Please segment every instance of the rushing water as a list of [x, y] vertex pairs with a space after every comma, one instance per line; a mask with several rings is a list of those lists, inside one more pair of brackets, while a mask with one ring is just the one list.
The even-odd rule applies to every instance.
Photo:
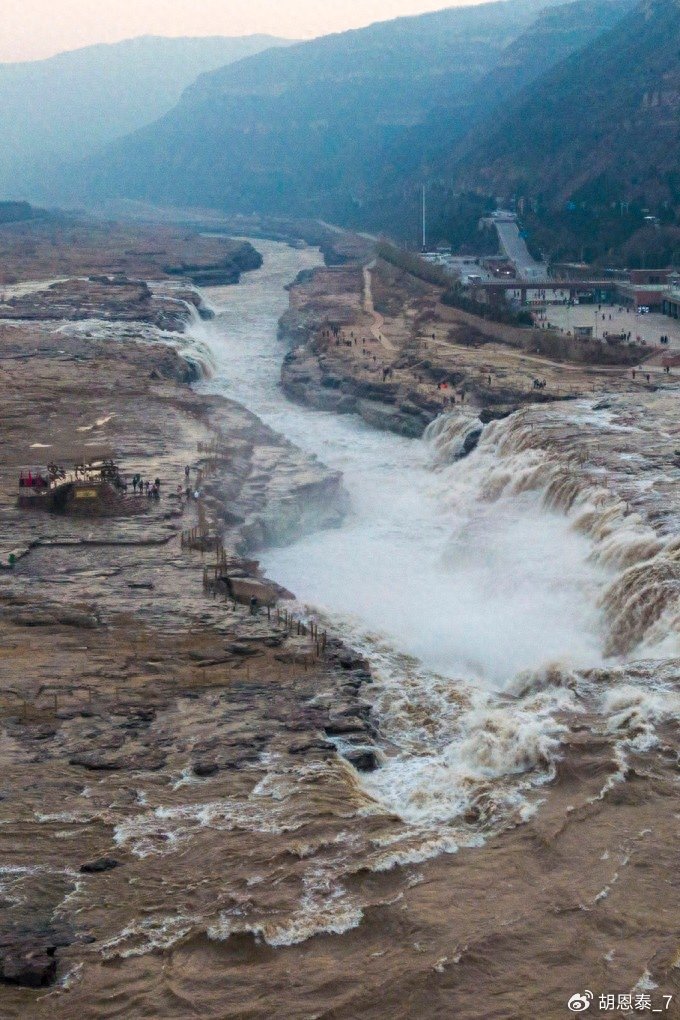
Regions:
[[317, 263], [316, 255], [266, 243], [264, 270], [246, 276], [241, 286], [209, 292], [218, 317], [200, 329], [201, 338], [210, 349], [216, 368], [206, 387], [241, 401], [278, 431], [343, 474], [353, 510], [341, 530], [316, 533], [287, 548], [268, 551], [264, 558], [267, 570], [305, 602], [341, 621], [345, 629], [384, 638], [393, 649], [418, 658], [427, 669], [501, 687], [521, 669], [532, 669], [556, 659], [580, 663], [597, 661], [599, 644], [594, 594], [602, 577], [588, 562], [588, 541], [570, 529], [562, 515], [541, 510], [534, 493], [490, 506], [478, 500], [474, 473], [464, 461], [447, 471], [435, 471], [430, 445], [372, 429], [355, 416], [338, 416], [301, 407], [288, 401], [278, 386], [283, 349], [276, 337], [276, 322], [288, 302], [283, 288], [299, 268]]
[[479, 781], [514, 775], [550, 762], [561, 729], [556, 717], [572, 696], [558, 684], [549, 698], [541, 694], [510, 704], [504, 694], [513, 695], [526, 677], [603, 663], [605, 642], [600, 596], [611, 575], [592, 555], [593, 543], [561, 510], [546, 507], [541, 484], [500, 491], [490, 500], [488, 488], [498, 462], [497, 442], [483, 442], [474, 454], [461, 462], [441, 453], [447, 447], [440, 434], [419, 442], [369, 428], [357, 416], [338, 416], [292, 404], [278, 387], [283, 349], [276, 337], [277, 320], [288, 304], [284, 287], [300, 269], [319, 264], [315, 251], [300, 252], [273, 243], [260, 245], [266, 261], [261, 271], [247, 275], [240, 286], [209, 291], [216, 319], [194, 325], [193, 339], [211, 352], [213, 374], [202, 386], [240, 401], [293, 442], [343, 473], [352, 508], [342, 528], [315, 533], [285, 548], [267, 550], [263, 558], [268, 573], [296, 593], [298, 600], [338, 626], [370, 659], [377, 681], [370, 694], [388, 750], [383, 766], [367, 784], [374, 794], [403, 816], [417, 822], [435, 822], [460, 815]]
[[[589, 711], [622, 733], [617, 763], [624, 761], [629, 740], [653, 744], [655, 723], [676, 710], [663, 660], [677, 654], [680, 554], [674, 536], [673, 480], [658, 462], [660, 438], [672, 450], [676, 429], [673, 404], [663, 395], [652, 408], [635, 399], [595, 408], [586, 401], [550, 407], [533, 406], [485, 428], [475, 452], [459, 460], [462, 440], [478, 419], [451, 414], [436, 421], [421, 442], [374, 430], [355, 416], [339, 416], [293, 404], [279, 386], [283, 346], [277, 338], [277, 322], [289, 303], [286, 288], [299, 271], [320, 265], [319, 252], [259, 241], [265, 264], [235, 287], [213, 288], [205, 294], [216, 314], [210, 322], [195, 318], [178, 346], [184, 355], [210, 366], [200, 388], [236, 399], [301, 448], [343, 474], [351, 508], [341, 528], [313, 533], [286, 547], [267, 550], [261, 557], [268, 573], [295, 593], [302, 606], [332, 625], [370, 660], [375, 682], [362, 689], [379, 730], [381, 767], [361, 781], [365, 794], [415, 827], [455, 826], [454, 840], [476, 838], [459, 821], [482, 816], [487, 832], [525, 815], [537, 799], [530, 792], [552, 776], [568, 727], [565, 720]], [[626, 664], [635, 655], [649, 661], [630, 672]], [[628, 500], [640, 503], [642, 513], [634, 512]]]
[[[678, 437], [676, 393], [649, 395], [592, 406], [585, 402], [531, 407], [486, 427], [473, 454], [456, 459], [471, 420], [451, 415], [437, 420], [421, 443], [371, 429], [356, 418], [309, 410], [288, 401], [278, 387], [283, 348], [275, 333], [288, 299], [285, 287], [299, 270], [320, 264], [318, 252], [259, 242], [265, 265], [236, 286], [207, 292], [217, 314], [211, 322], [195, 319], [184, 337], [129, 327], [150, 342], [164, 340], [211, 367], [200, 388], [238, 400], [299, 446], [343, 474], [352, 507], [343, 525], [262, 554], [265, 570], [369, 657], [375, 682], [361, 686], [360, 697], [371, 705], [380, 768], [360, 775], [343, 758], [353, 737], [336, 741], [340, 754], [300, 755], [274, 745], [243, 769], [223, 770], [207, 780], [192, 777], [190, 751], [230, 732], [241, 708], [248, 741], [267, 725], [268, 704], [257, 683], [251, 697], [225, 689], [182, 701], [158, 722], [164, 746], [175, 734], [178, 749], [168, 783], [157, 773], [137, 773], [138, 792], [131, 799], [127, 778], [113, 774], [72, 795], [66, 813], [39, 815], [39, 825], [97, 822], [113, 827], [115, 842], [129, 855], [116, 893], [107, 899], [105, 957], [144, 959], [130, 995], [148, 995], [157, 1016], [158, 964], [172, 992], [213, 1001], [208, 1015], [224, 1016], [224, 958], [216, 967], [212, 947], [247, 932], [275, 947], [302, 942], [322, 932], [345, 933], [363, 923], [366, 907], [399, 903], [404, 886], [393, 865], [411, 865], [471, 845], [530, 816], [549, 789], [569, 817], [577, 800], [576, 782], [582, 776], [586, 805], [601, 804], [635, 757], [655, 750], [661, 725], [680, 710], [677, 691], [680, 575], [676, 450]], [[192, 960], [181, 976], [158, 950], [183, 944]], [[84, 882], [78, 912], [89, 909], [99, 925], [102, 897]], [[338, 694], [337, 676], [314, 675], [313, 700]], [[114, 338], [122, 332], [115, 323], [64, 325]], [[545, 865], [543, 834], [521, 848]], [[407, 950], [394, 965], [420, 965], [409, 933]], [[105, 968], [103, 1000], [109, 1017], [111, 971]], [[325, 982], [331, 954], [326, 946], [318, 974]], [[438, 924], [439, 904], [433, 901], [429, 932]], [[551, 840], [570, 827], [551, 823]], [[384, 915], [377, 924], [382, 959]], [[584, 902], [579, 880], [572, 902]], [[277, 958], [265, 957], [268, 975]]]

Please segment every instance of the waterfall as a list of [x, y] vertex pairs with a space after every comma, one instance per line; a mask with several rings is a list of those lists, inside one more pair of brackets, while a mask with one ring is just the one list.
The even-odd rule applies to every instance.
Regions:
[[[649, 655], [677, 634], [678, 548], [608, 483], [606, 444], [628, 433], [607, 410], [598, 411], [586, 402], [528, 408], [484, 426], [474, 414], [451, 413], [432, 423], [422, 442], [372, 430], [358, 418], [315, 411], [287, 402], [278, 385], [283, 350], [276, 340], [276, 323], [286, 306], [285, 284], [315, 257], [266, 242], [264, 267], [237, 287], [210, 291], [216, 319], [195, 324], [196, 338], [212, 352], [213, 376], [201, 385], [242, 402], [296, 444], [343, 473], [352, 508], [342, 528], [310, 534], [292, 546], [264, 551], [264, 564], [270, 575], [296, 593], [302, 604], [342, 631], [370, 660], [376, 682], [364, 690], [380, 733], [382, 767], [361, 782], [373, 798], [417, 826], [463, 818], [491, 828], [532, 811], [530, 791], [554, 775], [565, 733], [564, 714], [579, 715], [585, 702], [617, 719], [622, 709], [595, 691], [589, 678], [596, 671], [604, 688], [626, 677], [626, 661], [640, 649]], [[645, 702], [647, 717], [657, 719], [657, 709], [634, 684], [628, 700]], [[654, 668], [637, 670], [653, 684]]]

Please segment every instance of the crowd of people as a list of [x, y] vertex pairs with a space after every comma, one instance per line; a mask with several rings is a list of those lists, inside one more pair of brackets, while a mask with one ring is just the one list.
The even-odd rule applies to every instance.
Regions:
[[[136, 472], [130, 477], [123, 476], [118, 466], [112, 461], [108, 460], [94, 464], [79, 464], [70, 469], [66, 469], [53, 463], [48, 464], [46, 468], [25, 468], [20, 471], [18, 482], [19, 488], [45, 492], [77, 483], [86, 483], [94, 485], [104, 482], [109, 484], [121, 495], [127, 495], [131, 490], [135, 497], [141, 497], [149, 501], [160, 501], [163, 485], [160, 477], [144, 478], [140, 472]], [[174, 496], [182, 504], [191, 500], [199, 501], [203, 494], [200, 482], [202, 472], [187, 465], [184, 469], [184, 484], [177, 484]], [[196, 470], [196, 479], [192, 478], [192, 470]]]
[[41, 489], [49, 487], [50, 482], [49, 477], [45, 477], [42, 473], [38, 472], [33, 474], [30, 468], [25, 474], [22, 470], [19, 477], [19, 487], [24, 488]]
[[131, 482], [134, 494], [145, 495], [150, 499], [159, 500], [161, 493], [161, 481], [158, 477], [152, 482], [148, 479], [143, 479], [140, 473], [133, 474]]
[[[121, 475], [117, 466], [108, 460], [99, 466], [76, 464], [72, 472], [67, 472], [64, 468], [53, 463], [48, 464], [45, 473], [40, 469], [27, 469], [20, 472], [18, 483], [21, 489], [28, 488], [36, 490], [47, 489], [73, 481], [97, 482], [102, 481], [110, 482], [119, 492], [127, 493], [129, 487], [127, 482]], [[140, 473], [132, 475], [131, 484], [134, 493], [158, 500], [161, 494], [161, 479], [157, 477], [153, 480], [143, 479]]]

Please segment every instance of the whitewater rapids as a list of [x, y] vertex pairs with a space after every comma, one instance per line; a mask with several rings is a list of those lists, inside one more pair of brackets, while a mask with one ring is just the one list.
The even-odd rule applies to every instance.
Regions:
[[[460, 460], [464, 437], [479, 422], [453, 413], [436, 421], [421, 443], [373, 430], [354, 416], [341, 417], [291, 404], [278, 388], [283, 347], [276, 337], [276, 322], [286, 305], [285, 285], [298, 271], [318, 264], [318, 254], [260, 242], [266, 263], [237, 287], [206, 292], [217, 318], [210, 322], [194, 321], [187, 343], [208, 354], [210, 377], [202, 387], [238, 400], [302, 448], [343, 473], [352, 508], [342, 529], [316, 533], [290, 547], [266, 551], [263, 562], [269, 574], [294, 591], [307, 611], [334, 625], [369, 657], [376, 680], [367, 694], [380, 732], [382, 768], [362, 782], [376, 801], [413, 824], [428, 825], [482, 816], [490, 827], [532, 811], [530, 791], [554, 775], [566, 714], [585, 711], [585, 700], [607, 715], [613, 705], [594, 692], [586, 673], [596, 669], [616, 678], [632, 658], [661, 661], [678, 652], [679, 545], [652, 525], [629, 501], [657, 495], [639, 463], [636, 493], [616, 491], [616, 469], [630, 489], [631, 459], [646, 457], [644, 409], [624, 408], [625, 425], [610, 408], [595, 409], [587, 402], [528, 409], [486, 427], [473, 454]], [[650, 666], [644, 687], [628, 691], [648, 737], [653, 720], [664, 716], [658, 693], [666, 689], [662, 671]], [[606, 456], [624, 436], [631, 445], [617, 464]]]
[[[159, 978], [194, 1002], [198, 987], [190, 960], [200, 962], [206, 1015], [224, 1017], [225, 959], [233, 958], [237, 982], [243, 956], [260, 968], [252, 979], [259, 1012], [261, 985], [269, 987], [274, 1003], [288, 987], [291, 954], [317, 954], [314, 972], [323, 1002], [336, 963], [351, 984], [358, 966], [375, 966], [382, 995], [385, 945], [398, 945], [390, 980], [418, 970], [420, 957], [403, 912], [436, 872], [442, 880], [423, 909], [425, 940], [436, 930], [437, 954], [415, 983], [427, 991], [449, 955], [457, 968], [465, 947], [450, 948], [465, 928], [474, 942], [483, 912], [492, 956], [523, 911], [530, 937], [545, 920], [559, 929], [570, 960], [574, 923], [590, 923], [590, 907], [613, 886], [630, 856], [628, 844], [655, 831], [651, 861], [672, 844], [668, 790], [676, 783], [680, 588], [677, 392], [528, 407], [482, 429], [472, 454], [461, 456], [481, 424], [472, 412], [442, 416], [419, 442], [372, 429], [356, 417], [331, 415], [291, 403], [278, 387], [284, 349], [276, 326], [289, 301], [285, 288], [298, 272], [320, 264], [319, 252], [258, 241], [265, 264], [235, 286], [205, 292], [216, 318], [205, 322], [196, 313], [184, 335], [101, 322], [63, 325], [112, 339], [128, 334], [147, 343], [170, 343], [205, 373], [197, 388], [241, 402], [297, 445], [343, 473], [351, 510], [342, 526], [260, 554], [268, 574], [297, 594], [299, 611], [315, 616], [369, 658], [373, 680], [358, 690], [375, 735], [335, 737], [337, 756], [319, 739], [307, 759], [284, 748], [264, 751], [244, 768], [193, 781], [188, 748], [196, 737], [222, 739], [237, 718], [252, 741], [268, 731], [271, 711], [297, 740], [299, 720], [279, 705], [276, 678], [264, 673], [235, 693], [228, 685], [201, 699], [180, 698], [163, 719], [162, 739], [176, 738], [178, 752], [169, 774], [141, 775], [113, 801], [105, 782], [63, 795], [58, 814], [38, 816], [38, 826], [104, 825], [143, 880], [122, 885], [107, 908], [101, 1000], [108, 1009], [108, 961], [125, 961], [126, 973], [139, 973], [137, 990], [153, 999]], [[323, 668], [296, 711], [330, 710], [342, 693], [343, 675]], [[542, 901], [544, 868], [571, 867], [556, 895]], [[100, 897], [88, 900], [86, 887], [71, 894], [81, 917], [99, 921]], [[8, 893], [17, 897], [34, 876], [26, 872], [3, 877]], [[498, 893], [486, 895], [495, 881], [512, 891], [503, 920], [497, 916]], [[370, 752], [380, 767], [367, 774], [350, 764], [355, 752]], [[620, 803], [630, 806], [626, 846], [619, 847]], [[441, 897], [465, 887], [469, 899], [441, 908]], [[594, 967], [610, 946], [593, 939], [588, 963]], [[625, 896], [650, 897], [637, 874]], [[517, 955], [506, 958], [508, 980], [517, 987]], [[585, 838], [570, 822], [591, 819]], [[343, 935], [329, 954], [325, 934]], [[636, 913], [629, 938], [640, 941]], [[541, 946], [555, 944], [551, 926]], [[367, 1015], [365, 1001], [351, 1015]]]

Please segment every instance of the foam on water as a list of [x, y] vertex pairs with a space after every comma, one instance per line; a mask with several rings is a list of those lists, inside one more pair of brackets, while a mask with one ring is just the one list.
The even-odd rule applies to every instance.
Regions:
[[[311, 534], [291, 546], [264, 553], [267, 572], [296, 593], [301, 603], [341, 630], [370, 659], [376, 682], [362, 694], [370, 700], [385, 743], [381, 768], [362, 783], [367, 792], [413, 825], [436, 824], [462, 816], [472, 806], [490, 825], [529, 810], [526, 790], [552, 776], [563, 733], [560, 712], [581, 710], [571, 677], [581, 668], [603, 666], [646, 639], [672, 605], [659, 596], [652, 607], [631, 611], [641, 578], [626, 578], [626, 570], [638, 570], [642, 559], [669, 557], [667, 545], [595, 476], [585, 478], [571, 451], [561, 451], [562, 436], [585, 427], [634, 434], [635, 424], [618, 424], [613, 411], [579, 403], [555, 412], [530, 409], [481, 429], [478, 419], [456, 413], [434, 422], [422, 443], [374, 430], [354, 416], [337, 416], [291, 404], [278, 387], [283, 348], [276, 338], [276, 324], [288, 301], [283, 288], [299, 270], [319, 263], [316, 253], [258, 242], [266, 261], [238, 287], [211, 290], [208, 298], [217, 318], [192, 323], [191, 338], [212, 353], [213, 375], [201, 387], [239, 400], [293, 442], [343, 474], [352, 507], [342, 528]], [[478, 446], [463, 460], [473, 438]]]
[[[296, 406], [284, 397], [278, 385], [283, 348], [274, 335], [276, 320], [286, 306], [285, 283], [300, 264], [301, 254], [265, 243], [265, 269], [249, 275], [241, 286], [209, 292], [212, 305], [219, 310], [215, 321], [195, 323], [195, 337], [211, 350], [215, 364], [214, 377], [203, 387], [235, 397], [300, 446], [342, 472], [353, 503], [351, 513], [342, 529], [311, 535], [287, 549], [273, 550], [264, 555], [269, 571], [305, 601], [342, 618], [355, 634], [368, 630], [387, 636], [396, 650], [414, 655], [429, 668], [453, 676], [473, 676], [481, 683], [500, 687], [517, 672], [554, 659], [592, 663], [599, 653], [598, 616], [594, 594], [602, 579], [596, 567], [588, 563], [589, 544], [557, 513], [546, 512], [536, 494], [510, 498], [490, 509], [480, 501], [479, 482], [468, 459], [444, 472], [433, 471], [430, 445], [373, 430], [353, 416], [340, 417]], [[310, 251], [303, 254], [305, 264], [317, 262]], [[472, 427], [468, 419], [461, 441]]]
[[[150, 917], [120, 910], [119, 932], [102, 946], [105, 957], [134, 956], [168, 948], [199, 931], [218, 941], [246, 931], [276, 948], [297, 943], [323, 932], [342, 934], [361, 924], [368, 905], [395, 902], [396, 867], [411, 867], [407, 882], [419, 882], [418, 865], [432, 857], [482, 844], [489, 834], [530, 817], [546, 795], [545, 784], [555, 776], [570, 720], [587, 713], [612, 746], [613, 766], [590, 799], [603, 799], [625, 776], [635, 755], [655, 746], [661, 726], [680, 709], [671, 672], [658, 660], [677, 648], [679, 544], [653, 528], [608, 488], [605, 467], [583, 471], [568, 436], [600, 430], [634, 443], [640, 424], [587, 404], [529, 409], [482, 428], [475, 415], [447, 414], [434, 423], [421, 443], [374, 430], [356, 418], [335, 416], [291, 404], [278, 387], [284, 346], [276, 339], [277, 320], [288, 304], [285, 288], [299, 270], [319, 264], [318, 252], [258, 241], [266, 263], [235, 287], [211, 289], [205, 303], [217, 316], [206, 322], [190, 307], [190, 328], [182, 335], [135, 324], [69, 323], [61, 328], [113, 339], [125, 334], [170, 344], [207, 375], [198, 388], [237, 399], [297, 445], [343, 474], [352, 505], [345, 524], [262, 555], [269, 574], [298, 594], [299, 606], [349, 638], [370, 660], [374, 681], [360, 690], [379, 729], [376, 772], [360, 775], [340, 756], [305, 763], [294, 755], [269, 753], [254, 766], [260, 774], [249, 793], [221, 795], [179, 763], [167, 785], [137, 791], [135, 805], [105, 798], [97, 811], [97, 787], [83, 788], [84, 809], [35, 814], [39, 824], [73, 826], [54, 836], [78, 837], [82, 825], [100, 821], [113, 829], [115, 843], [147, 870], [158, 866], [179, 877], [168, 902], [149, 901]], [[233, 881], [225, 868], [217, 896], [179, 895], [183, 862], [224, 860], [227, 850], [239, 860]], [[4, 869], [0, 874], [4, 897], [20, 905], [25, 885], [40, 876], [27, 869]], [[86, 908], [94, 882], [64, 870], [61, 908], [75, 900]], [[633, 487], [652, 485], [639, 454], [624, 449]], [[360, 888], [367, 871], [379, 873], [384, 893]], [[652, 661], [631, 664], [629, 656], [642, 650]], [[337, 739], [340, 755], [357, 744]]]

